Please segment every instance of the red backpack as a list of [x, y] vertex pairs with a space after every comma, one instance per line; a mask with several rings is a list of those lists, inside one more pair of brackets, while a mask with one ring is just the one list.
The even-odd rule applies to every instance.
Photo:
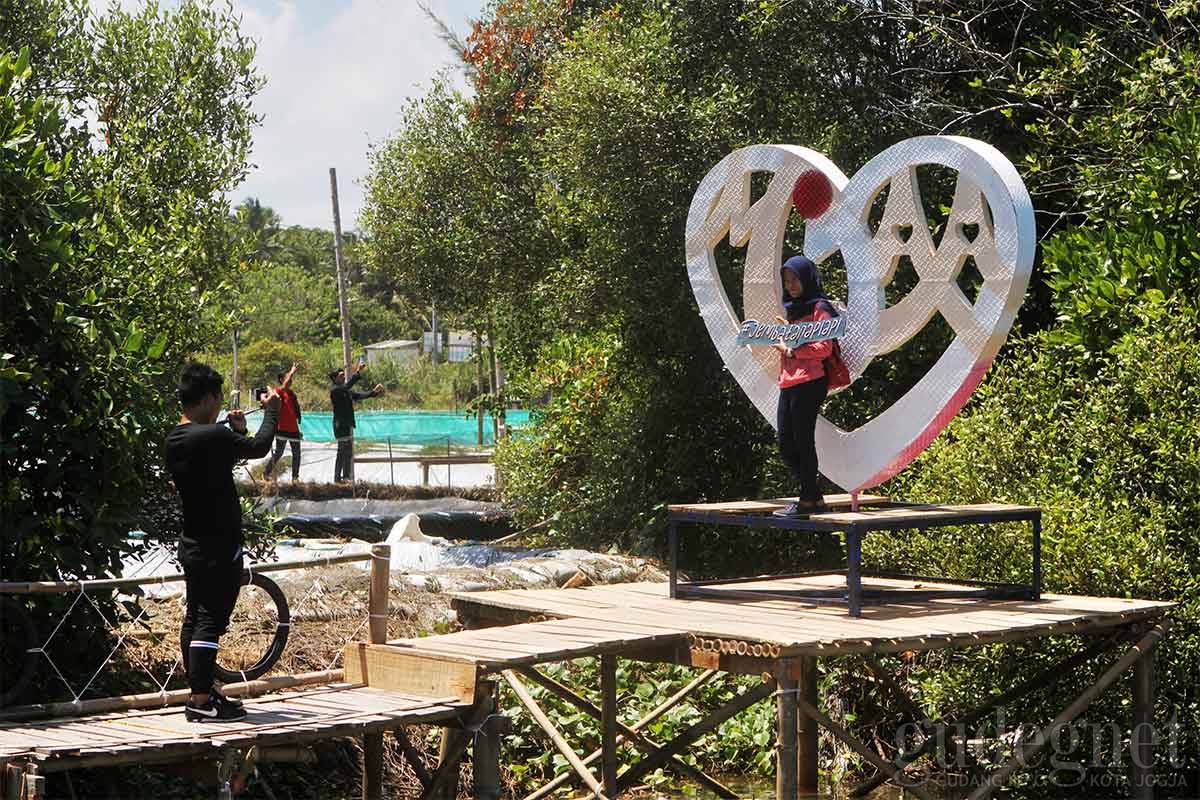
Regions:
[[[827, 391], [832, 392], [848, 386], [851, 382], [851, 375], [842, 357], [840, 345], [838, 339], [832, 339], [832, 354], [824, 360], [823, 364], [827, 380]], [[825, 303], [829, 312], [836, 316], [841, 316], [831, 303]]]
[[842, 357], [840, 343], [834, 338], [831, 356], [824, 359], [823, 364], [827, 380], [827, 391], [831, 392], [848, 386], [851, 382], [850, 373]]

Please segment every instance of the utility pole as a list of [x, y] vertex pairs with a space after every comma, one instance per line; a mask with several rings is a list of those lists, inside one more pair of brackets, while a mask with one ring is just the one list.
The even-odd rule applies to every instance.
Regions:
[[[331, 196], [334, 228], [334, 249], [338, 283], [338, 291], [344, 374], [347, 382], [351, 375], [351, 359], [349, 335], [349, 321], [347, 301], [346, 273], [343, 255], [342, 238], [337, 184], [336, 169], [331, 167], [329, 171], [330, 175]], [[353, 439], [351, 439], [351, 455], [349, 467], [349, 474], [352, 491], [355, 484], [353, 453]]]
[[346, 274], [343, 253], [342, 233], [341, 229], [336, 169], [329, 168], [334, 229], [334, 249], [337, 274], [341, 335], [343, 351], [343, 364], [347, 378], [351, 375], [351, 359], [349, 335], [349, 321], [347, 299]]

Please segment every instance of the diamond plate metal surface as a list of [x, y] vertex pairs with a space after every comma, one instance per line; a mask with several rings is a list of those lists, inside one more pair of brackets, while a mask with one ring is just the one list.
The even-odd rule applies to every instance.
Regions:
[[[860, 377], [872, 360], [900, 348], [940, 312], [956, 336], [928, 373], [892, 406], [854, 431], [843, 430], [822, 417], [818, 421], [816, 436], [821, 472], [849, 492], [868, 488], [892, 477], [923, 451], [965, 403], [1005, 341], [1028, 286], [1037, 241], [1032, 202], [1013, 164], [991, 145], [964, 137], [928, 136], [901, 141], [878, 155], [849, 179], [822, 153], [792, 145], [753, 145], [730, 153], [704, 177], [692, 200], [686, 226], [687, 271], [705, 324], [725, 365], [764, 417], [775, 425], [778, 357], [774, 350], [736, 345], [739, 321], [719, 276], [713, 250], [727, 235], [732, 246], [746, 248], [743, 292], [745, 317], [769, 320], [782, 312], [778, 274], [794, 182], [803, 171], [818, 169], [833, 186], [833, 202], [822, 215], [806, 223], [804, 252], [819, 263], [840, 251], [847, 270], [847, 332], [840, 345], [853, 378]], [[915, 170], [928, 164], [944, 166], [958, 173], [954, 199], [941, 241], [936, 247], [930, 234]], [[898, 303], [887, 307], [885, 291], [904, 255], [910, 259], [920, 280]], [[984, 279], [974, 304], [960, 290], [956, 278], [970, 256]], [[750, 205], [751, 175], [759, 171], [773, 174], [765, 194]], [[867, 220], [873, 201], [887, 187], [888, 193], [882, 220], [874, 234]], [[971, 238], [964, 226], [978, 230]]]

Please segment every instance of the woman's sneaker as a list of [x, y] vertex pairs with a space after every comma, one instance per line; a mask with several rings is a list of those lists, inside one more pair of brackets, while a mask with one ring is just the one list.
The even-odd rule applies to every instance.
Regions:
[[242, 720], [247, 716], [245, 710], [231, 701], [217, 694], [210, 694], [208, 698], [204, 703], [198, 705], [189, 701], [185, 706], [185, 717], [190, 722], [228, 722]]
[[793, 502], [782, 508], [776, 509], [771, 512], [773, 516], [785, 518], [797, 518], [807, 516], [807, 511], [803, 510], [798, 503]]

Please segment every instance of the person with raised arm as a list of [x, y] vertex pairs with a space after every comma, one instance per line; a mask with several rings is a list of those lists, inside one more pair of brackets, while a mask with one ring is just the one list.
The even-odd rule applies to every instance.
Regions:
[[270, 480], [273, 471], [282, 456], [285, 446], [290, 444], [292, 458], [291, 465], [292, 483], [298, 482], [300, 473], [302, 435], [300, 429], [302, 414], [296, 394], [290, 387], [298, 366], [295, 362], [288, 371], [277, 376], [279, 382], [275, 390], [280, 400], [280, 406], [275, 438], [275, 449], [263, 468], [263, 478]]
[[246, 716], [240, 702], [225, 698], [213, 683], [220, 636], [225, 633], [241, 587], [243, 568], [242, 511], [232, 472], [239, 461], [266, 456], [275, 434], [280, 398], [272, 387], [265, 397], [263, 422], [253, 437], [247, 435], [245, 415], [239, 410], [230, 410], [223, 424], [215, 423], [223, 403], [222, 376], [206, 364], [192, 363], [183, 369], [177, 390], [182, 408], [181, 422], [166, 435], [165, 462], [182, 501], [184, 524], [178, 552], [186, 583], [186, 610], [180, 636], [183, 661], [191, 694], [185, 706], [185, 719], [194, 722], [239, 720]]
[[337, 454], [335, 462], [334, 483], [350, 482], [353, 460], [353, 444], [355, 423], [354, 402], [378, 396], [383, 393], [383, 385], [377, 383], [370, 392], [358, 392], [352, 388], [361, 378], [362, 371], [365, 367], [365, 362], [360, 358], [348, 380], [343, 369], [337, 369], [330, 372], [329, 377], [333, 384], [330, 394], [330, 399], [333, 412], [333, 430], [337, 445]]

